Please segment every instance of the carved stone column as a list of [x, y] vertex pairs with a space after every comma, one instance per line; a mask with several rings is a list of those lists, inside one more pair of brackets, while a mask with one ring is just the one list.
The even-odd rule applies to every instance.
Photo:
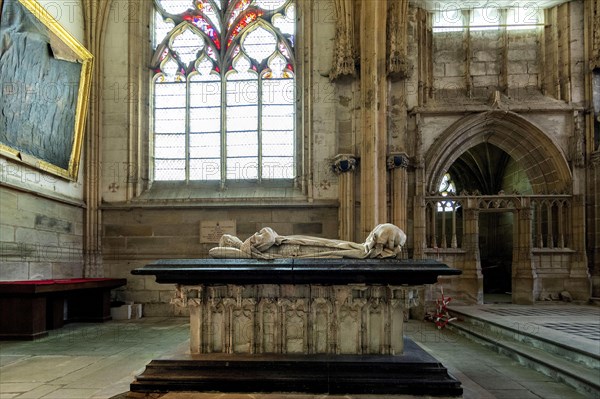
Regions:
[[387, 102], [386, 43], [387, 1], [362, 1], [361, 6], [360, 25], [361, 29], [360, 52], [361, 67], [360, 71], [361, 85], [360, 89], [361, 103], [361, 202], [361, 233], [365, 238], [373, 227], [386, 221], [387, 217], [386, 175], [387, 129], [387, 120], [386, 116]]
[[483, 303], [483, 276], [481, 270], [481, 265], [479, 247], [479, 212], [476, 208], [474, 199], [464, 211], [463, 215], [465, 221], [464, 226], [465, 231], [463, 237], [463, 247], [467, 252], [465, 255], [465, 263], [462, 268], [463, 272], [460, 278], [460, 286], [456, 288], [464, 295], [466, 300], [470, 301], [474, 301], [479, 304]]
[[103, 78], [103, 66], [104, 36], [108, 17], [113, 0], [89, 0], [82, 2], [84, 19], [86, 46], [95, 58], [90, 95], [91, 100], [85, 136], [84, 199], [86, 206], [84, 214], [84, 237], [83, 241], [84, 261], [84, 277], [102, 277], [104, 274], [101, 251], [101, 232], [102, 226], [100, 206], [101, 197], [99, 184], [101, 180], [101, 152], [102, 146], [101, 137]]
[[354, 241], [355, 221], [355, 176], [354, 172], [357, 164], [357, 159], [354, 155], [348, 154], [338, 154], [333, 161], [333, 169], [335, 173], [339, 175], [339, 200], [340, 204], [338, 213], [339, 217], [339, 238], [348, 241]]
[[390, 219], [392, 223], [406, 231], [407, 229], [407, 199], [408, 187], [407, 168], [409, 164], [408, 156], [404, 153], [399, 153], [397, 154], [390, 154], [387, 159], [387, 166], [390, 171], [391, 169], [391, 215]]
[[537, 274], [534, 268], [532, 257], [532, 212], [531, 205], [528, 200], [524, 199], [521, 210], [520, 208], [516, 214], [517, 220], [517, 237], [516, 244], [513, 249], [512, 286], [512, 302], [518, 304], [533, 304], [538, 293], [537, 280]]

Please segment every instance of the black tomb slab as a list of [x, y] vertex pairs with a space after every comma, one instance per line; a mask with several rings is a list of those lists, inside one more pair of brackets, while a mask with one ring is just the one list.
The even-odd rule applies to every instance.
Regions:
[[[341, 394], [375, 394], [386, 395], [399, 394], [454, 397], [463, 395], [460, 382], [450, 375], [443, 365], [408, 338], [404, 338], [405, 346], [403, 355], [359, 355], [225, 354], [221, 353], [201, 354], [179, 353], [164, 359], [153, 360], [129, 387], [132, 392], [144, 393], [177, 391], [218, 392], [293, 392]], [[131, 272], [135, 275], [155, 275], [157, 283], [191, 285], [204, 285], [305, 284], [336, 285], [362, 284], [371, 285], [419, 285], [436, 283], [438, 276], [458, 275], [462, 272], [437, 261], [425, 260], [420, 261], [389, 259], [296, 259], [267, 260], [245, 259], [171, 259], [159, 260]]]
[[229, 284], [249, 285], [254, 284], [314, 284], [337, 285], [357, 284], [392, 285], [412, 285], [435, 284], [438, 276], [460, 275], [462, 271], [449, 267], [443, 263], [432, 260], [364, 259], [333, 259], [287, 258], [269, 260], [247, 259], [168, 259], [158, 260], [143, 267], [132, 270], [133, 275], [156, 275], [156, 283], [193, 285], [198, 284], [212, 285]]

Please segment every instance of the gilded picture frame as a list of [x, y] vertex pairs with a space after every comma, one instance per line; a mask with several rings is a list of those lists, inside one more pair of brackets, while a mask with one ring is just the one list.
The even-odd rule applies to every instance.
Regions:
[[0, 155], [13, 160], [66, 179], [76, 181], [78, 177], [89, 99], [93, 61], [93, 55], [76, 39], [36, 0], [0, 0]]

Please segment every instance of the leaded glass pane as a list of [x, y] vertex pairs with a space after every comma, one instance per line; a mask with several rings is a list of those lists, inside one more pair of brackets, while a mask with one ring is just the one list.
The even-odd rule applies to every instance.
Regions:
[[153, 45], [155, 49], [165, 39], [168, 34], [175, 26], [174, 22], [169, 21], [165, 21], [161, 14], [159, 12], [155, 12], [154, 25]]
[[155, 152], [154, 154], [155, 158], [172, 159], [180, 159], [185, 158], [185, 135], [161, 134], [159, 135], [155, 135]]
[[227, 96], [226, 101], [229, 106], [252, 104], [258, 104], [258, 82], [254, 80], [252, 81], [245, 81], [229, 81], [227, 87]]
[[219, 159], [221, 152], [220, 132], [215, 133], [210, 133], [190, 134], [190, 158], [210, 158]]
[[293, 57], [295, 26], [295, 3], [289, 0], [155, 0], [156, 7], [152, 40], [156, 50], [154, 56], [155, 83], [153, 96], [154, 168], [155, 180], [224, 180], [228, 179], [293, 178], [295, 167], [295, 85]]
[[212, 159], [190, 159], [190, 180], [209, 181], [217, 181], [221, 179], [221, 171], [220, 158], [216, 158]]
[[293, 3], [285, 9], [285, 15], [280, 14], [276, 14], [273, 18], [273, 25], [280, 30], [282, 34], [294, 35], [296, 27], [295, 18], [295, 7]]
[[228, 132], [226, 137], [227, 143], [227, 153], [228, 157], [252, 157], [258, 153], [258, 135], [256, 131], [249, 132]]
[[198, 54], [205, 46], [204, 39], [189, 29], [185, 29], [182, 33], [176, 36], [172, 41], [171, 46], [181, 60], [186, 66], [197, 58]]
[[256, 0], [255, 5], [260, 8], [265, 10], [270, 11], [276, 10], [282, 6], [288, 1], [286, 0]]
[[287, 156], [292, 157], [294, 154], [294, 142], [293, 131], [263, 131], [262, 136], [262, 152], [263, 156]]
[[193, 0], [159, 0], [159, 2], [162, 7], [167, 13], [174, 14], [179, 14], [194, 8]]
[[154, 179], [158, 181], [166, 181], [185, 180], [185, 159], [179, 160], [174, 160], [154, 159], [155, 170]]
[[237, 180], [258, 179], [258, 157], [240, 158], [232, 158], [228, 157], [227, 160], [227, 174], [226, 172], [227, 179]]
[[154, 107], [158, 109], [163, 108], [185, 108], [186, 104], [186, 85], [181, 83], [170, 83], [156, 83], [154, 90]]
[[180, 109], [155, 109], [154, 129], [156, 133], [185, 133], [186, 109], [182, 108]]
[[263, 80], [262, 85], [262, 98], [263, 104], [294, 104], [294, 79], [270, 79], [268, 80]]
[[263, 178], [268, 179], [290, 179], [294, 177], [294, 157], [263, 157], [263, 167], [262, 165]]
[[242, 46], [246, 54], [260, 63], [274, 53], [277, 47], [277, 39], [273, 33], [262, 27], [258, 27], [247, 34], [247, 36], [243, 39]]

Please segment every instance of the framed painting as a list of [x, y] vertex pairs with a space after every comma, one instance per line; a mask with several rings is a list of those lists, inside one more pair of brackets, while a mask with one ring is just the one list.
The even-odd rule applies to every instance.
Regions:
[[93, 55], [69, 33], [35, 0], [0, 0], [0, 155], [67, 179], [77, 180], [89, 97], [93, 59]]

